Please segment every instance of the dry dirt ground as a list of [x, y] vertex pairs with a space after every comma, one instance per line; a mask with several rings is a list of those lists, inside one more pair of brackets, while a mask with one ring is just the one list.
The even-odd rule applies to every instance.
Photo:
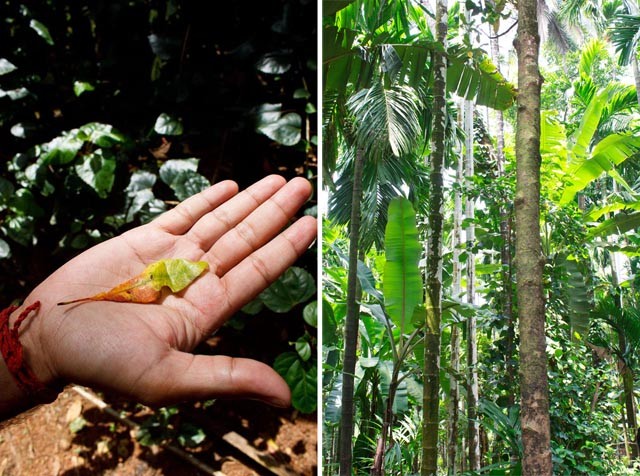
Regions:
[[[281, 410], [253, 401], [216, 401], [206, 408], [201, 404], [181, 405], [179, 414], [171, 419], [170, 428], [176, 428], [185, 423], [202, 428], [207, 437], [195, 447], [186, 451], [218, 473], [205, 473], [163, 447], [143, 446], [135, 439], [135, 431], [104, 412], [68, 387], [53, 404], [42, 406], [11, 424], [0, 431], [0, 476], [83, 476], [98, 475], [149, 476], [177, 476], [214, 474], [232, 476], [267, 475], [299, 476], [317, 475], [317, 432], [316, 415], [303, 415], [292, 409]], [[151, 413], [149, 409], [106, 395], [101, 395], [109, 405], [139, 424], [148, 419]], [[175, 446], [182, 448], [178, 442], [174, 441]]]

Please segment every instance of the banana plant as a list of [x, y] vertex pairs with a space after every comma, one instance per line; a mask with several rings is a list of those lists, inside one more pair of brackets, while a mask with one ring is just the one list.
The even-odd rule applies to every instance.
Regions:
[[400, 384], [408, 375], [408, 373], [400, 374], [418, 341], [426, 313], [423, 303], [423, 285], [419, 265], [422, 249], [418, 236], [415, 213], [410, 202], [401, 196], [391, 201], [389, 208], [385, 239], [385, 263], [383, 281], [384, 306], [387, 330], [393, 356], [393, 367], [389, 387], [386, 407], [371, 474], [375, 476], [383, 474], [383, 466], [387, 439], [393, 420], [394, 401]]

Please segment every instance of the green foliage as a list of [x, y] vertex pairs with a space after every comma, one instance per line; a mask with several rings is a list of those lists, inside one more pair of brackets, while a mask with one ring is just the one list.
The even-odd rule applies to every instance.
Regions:
[[[386, 311], [402, 334], [409, 331], [415, 309], [423, 304], [422, 288], [422, 279], [418, 265], [419, 260], [422, 254], [422, 249], [418, 240], [418, 232], [415, 221], [415, 213], [409, 201], [401, 196], [391, 201], [389, 209], [385, 240], [385, 264], [383, 282], [384, 299]], [[419, 328], [419, 324], [414, 326]]]
[[293, 406], [304, 413], [311, 413], [316, 409], [317, 403], [317, 368], [315, 363], [315, 359], [304, 359], [299, 352], [286, 352], [278, 356], [274, 363], [274, 368], [285, 380], [291, 388]]
[[189, 448], [198, 446], [206, 439], [206, 435], [201, 428], [193, 424], [180, 422], [177, 418], [179, 411], [178, 407], [173, 406], [171, 407], [161, 407], [150, 416], [143, 421], [135, 435], [136, 438], [142, 446], [149, 446], [163, 444], [175, 440], [183, 447]]

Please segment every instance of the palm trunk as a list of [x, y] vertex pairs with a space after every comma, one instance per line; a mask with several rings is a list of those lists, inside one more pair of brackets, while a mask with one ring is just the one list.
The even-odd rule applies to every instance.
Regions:
[[[469, 470], [476, 471], [480, 469], [479, 425], [477, 412], [478, 402], [477, 343], [477, 321], [474, 313], [467, 320], [467, 410], [469, 453]], [[474, 174], [473, 137], [473, 115], [474, 111], [472, 102], [464, 100], [464, 107], [465, 155], [465, 171], [467, 191], [467, 195], [465, 210], [465, 217], [469, 222], [466, 232], [467, 252], [467, 302], [473, 305], [475, 292], [475, 257], [473, 253], [473, 249], [475, 238], [475, 231], [473, 220], [475, 215], [474, 202], [470, 196], [471, 180]]]
[[631, 61], [632, 65], [632, 68], [636, 90], [638, 101], [639, 106], [640, 104], [640, 72], [638, 64], [638, 59], [636, 54], [634, 54]]
[[[512, 289], [511, 232], [510, 213], [508, 207], [502, 206], [500, 210], [500, 231], [502, 244], [501, 249], [502, 281], [502, 313], [507, 323], [507, 332], [504, 358], [506, 371], [505, 376], [507, 381], [511, 382], [516, 370], [514, 364], [514, 357], [515, 327], [513, 315]], [[496, 156], [498, 177], [504, 176], [504, 112], [497, 110], [496, 115]], [[500, 56], [499, 41], [495, 36], [499, 33], [494, 28], [493, 35], [490, 41], [493, 60], [497, 67], [500, 68]], [[515, 392], [509, 392], [507, 400], [509, 406], [513, 406], [515, 402]]]
[[354, 380], [359, 322], [359, 306], [357, 298], [358, 291], [357, 274], [358, 246], [360, 231], [360, 211], [362, 196], [362, 177], [364, 158], [364, 152], [359, 148], [355, 156], [350, 226], [349, 262], [347, 292], [347, 310], [344, 341], [345, 351], [343, 366], [342, 410], [341, 415], [339, 460], [340, 458], [340, 476], [352, 476], [352, 445], [354, 414]]
[[518, 56], [518, 102], [516, 140], [517, 178], [515, 203], [516, 225], [516, 264], [520, 338], [521, 412], [521, 421], [523, 448], [523, 476], [543, 476], [552, 474], [550, 439], [549, 399], [545, 334], [545, 305], [543, 293], [543, 269], [545, 261], [542, 251], [540, 232], [540, 93], [542, 80], [538, 66], [539, 44], [537, 13], [537, 0], [518, 0], [518, 30], [516, 44]]
[[[433, 64], [434, 76], [433, 98], [434, 96], [432, 141], [431, 154], [429, 229], [427, 263], [427, 314], [425, 326], [425, 350], [423, 404], [424, 415], [423, 420], [422, 476], [433, 476], [437, 475], [439, 414], [439, 373], [441, 304], [442, 286], [442, 233], [443, 211], [443, 173], [445, 149], [446, 113], [446, 61], [444, 53], [435, 51]], [[436, 40], [443, 45], [446, 52], [447, 20], [447, 0], [436, 0]]]
[[[458, 384], [460, 364], [460, 328], [454, 324], [451, 331], [451, 374], [449, 378], [450, 383], [447, 460], [447, 475], [452, 476], [457, 475], [458, 436], [459, 404], [459, 389]], [[453, 259], [452, 286], [452, 296], [457, 300], [461, 295], [462, 266], [460, 260], [462, 237], [462, 198], [460, 189], [456, 188], [454, 195], [454, 220], [452, 238]], [[463, 157], [461, 152], [458, 156], [456, 179], [457, 183], [463, 183]]]

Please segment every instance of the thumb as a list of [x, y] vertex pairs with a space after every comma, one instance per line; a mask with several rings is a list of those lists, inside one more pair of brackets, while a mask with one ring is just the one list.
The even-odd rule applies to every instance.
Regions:
[[290, 406], [291, 395], [289, 387], [280, 375], [267, 365], [256, 360], [223, 356], [195, 355], [171, 349], [161, 361], [147, 371], [135, 390], [136, 395], [151, 404], [166, 404], [186, 400], [236, 397], [261, 400], [268, 404], [280, 407]]

